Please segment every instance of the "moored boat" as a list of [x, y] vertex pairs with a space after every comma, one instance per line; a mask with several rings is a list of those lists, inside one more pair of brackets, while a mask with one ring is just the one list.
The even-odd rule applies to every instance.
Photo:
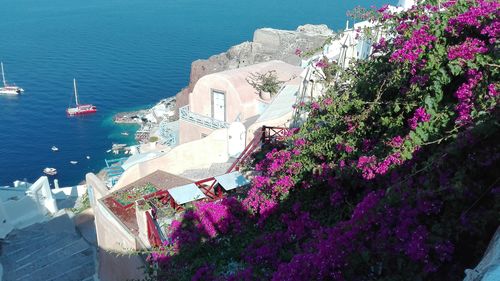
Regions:
[[8, 85], [6, 81], [4, 71], [3, 62], [0, 62], [1, 68], [2, 73], [3, 87], [0, 87], [0, 94], [11, 95], [18, 95], [20, 94], [25, 91], [21, 88], [15, 85]]
[[46, 167], [43, 171], [45, 174], [50, 175], [56, 175], [57, 173], [57, 169], [49, 167]]
[[84, 105], [79, 104], [76, 83], [76, 79], [73, 80], [74, 84], [74, 93], [76, 105], [76, 107], [72, 107], [68, 108], [67, 109], [66, 111], [69, 116], [80, 115], [94, 113], [97, 111], [97, 107], [91, 104], [82, 104]]

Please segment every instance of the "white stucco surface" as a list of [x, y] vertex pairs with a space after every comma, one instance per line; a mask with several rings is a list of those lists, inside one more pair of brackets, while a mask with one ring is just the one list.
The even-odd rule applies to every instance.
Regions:
[[228, 137], [227, 129], [220, 129], [214, 131], [209, 135], [204, 138], [177, 146], [164, 155], [132, 166], [124, 172], [112, 190], [119, 189], [157, 170], [161, 170], [178, 175], [187, 170], [198, 169], [204, 169], [208, 168], [214, 163], [223, 163], [228, 161]]
[[38, 179], [34, 184], [30, 185], [27, 189], [22, 187], [8, 188], [1, 188], [2, 197], [0, 199], [0, 238], [5, 237], [13, 228], [23, 228], [32, 224], [46, 220], [46, 215], [49, 213], [54, 213], [58, 211], [56, 201], [51, 193], [48, 178], [44, 176]]

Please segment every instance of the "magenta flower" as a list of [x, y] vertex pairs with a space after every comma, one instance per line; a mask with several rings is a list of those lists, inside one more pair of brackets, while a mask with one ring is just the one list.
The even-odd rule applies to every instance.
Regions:
[[488, 49], [485, 46], [484, 42], [476, 38], [472, 38], [468, 37], [463, 43], [459, 45], [451, 46], [448, 50], [448, 60], [460, 59], [461, 64], [465, 61], [473, 60], [477, 54], [487, 53]]
[[328, 67], [328, 63], [324, 60], [319, 60], [321, 61], [316, 62], [315, 66], [319, 68], [324, 68]]
[[431, 114], [426, 113], [425, 108], [419, 107], [415, 112], [413, 117], [412, 118], [408, 120], [409, 127], [413, 130], [415, 130], [420, 122], [426, 122], [430, 121]]
[[389, 143], [389, 145], [396, 148], [401, 146], [403, 143], [404, 139], [400, 136], [395, 136], [397, 137], [392, 138]]

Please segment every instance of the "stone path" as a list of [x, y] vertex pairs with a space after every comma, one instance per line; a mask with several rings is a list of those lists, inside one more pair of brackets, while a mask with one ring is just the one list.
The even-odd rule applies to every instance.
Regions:
[[95, 272], [95, 249], [75, 230], [75, 226], [71, 218], [65, 212], [61, 212], [59, 216], [53, 218], [47, 222], [35, 224], [23, 229], [13, 231], [2, 241], [0, 241], [0, 262], [3, 267], [3, 280], [7, 280], [12, 281], [16, 280], [47, 281], [51, 280], [58, 281], [70, 281], [93, 280], [93, 276]]
[[230, 158], [229, 162], [223, 163], [215, 163], [211, 165], [208, 169], [197, 169], [187, 170], [180, 174], [181, 177], [184, 177], [195, 181], [200, 180], [211, 177], [221, 175], [226, 173], [226, 172], [235, 160], [234, 158]]

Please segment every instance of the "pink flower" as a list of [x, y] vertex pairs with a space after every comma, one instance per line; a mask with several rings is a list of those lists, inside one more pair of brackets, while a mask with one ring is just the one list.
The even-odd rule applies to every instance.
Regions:
[[426, 122], [430, 121], [431, 114], [426, 113], [425, 108], [419, 107], [415, 112], [413, 117], [412, 118], [408, 120], [409, 127], [413, 130], [415, 130], [420, 122]]
[[395, 136], [397, 137], [392, 138], [389, 143], [390, 146], [395, 147], [400, 147], [403, 143], [404, 139], [400, 136]]
[[489, 84], [488, 87], [488, 94], [490, 97], [494, 97], [498, 96], [498, 93], [497, 88], [495, 84]]
[[319, 60], [321, 61], [316, 62], [315, 66], [319, 68], [324, 68], [328, 67], [328, 63], [324, 60]]
[[463, 43], [458, 45], [452, 46], [448, 49], [448, 59], [450, 60], [459, 59], [462, 64], [465, 61], [473, 60], [477, 54], [487, 53], [488, 49], [485, 46], [484, 42], [476, 38], [472, 38], [468, 37]]

